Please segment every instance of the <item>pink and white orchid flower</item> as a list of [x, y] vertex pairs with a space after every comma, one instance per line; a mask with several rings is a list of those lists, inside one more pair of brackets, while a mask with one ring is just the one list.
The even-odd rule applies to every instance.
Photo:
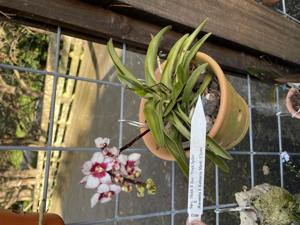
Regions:
[[102, 152], [105, 156], [112, 157], [116, 157], [118, 156], [120, 151], [119, 149], [115, 147], [110, 148], [106, 147], [108, 148], [104, 148], [102, 151]]
[[94, 153], [92, 157], [89, 161], [84, 162], [81, 170], [84, 176], [80, 183], [84, 184], [86, 189], [97, 189], [96, 193], [91, 197], [91, 207], [94, 207], [98, 202], [105, 203], [110, 201], [112, 197], [120, 193], [120, 191], [131, 192], [134, 186], [137, 188], [138, 196], [144, 196], [145, 188], [155, 194], [153, 186], [149, 186], [148, 181], [142, 182], [135, 179], [141, 176], [141, 170], [139, 167], [141, 154], [133, 153], [128, 156], [120, 153], [124, 150], [123, 148], [119, 149], [115, 147], [108, 147], [110, 140], [107, 138], [98, 137], [95, 141], [96, 146], [99, 150], [99, 152]]
[[81, 170], [84, 175], [86, 175], [81, 181], [80, 183], [85, 183], [85, 188], [91, 189], [96, 188], [102, 183], [104, 184], [111, 183], [111, 176], [106, 172], [112, 170], [113, 162], [111, 158], [109, 158], [105, 157], [101, 152], [95, 152], [90, 161], [86, 161], [83, 165], [82, 170]]
[[110, 143], [110, 139], [109, 138], [105, 138], [99, 137], [94, 140], [94, 141], [97, 148], [99, 148], [103, 149], [107, 147]]
[[118, 156], [118, 160], [121, 164], [121, 171], [123, 175], [128, 176], [134, 175], [134, 176], [139, 173], [139, 174], [141, 173], [141, 169], [138, 166], [140, 162], [140, 160], [141, 154], [137, 153], [133, 153], [128, 156], [121, 154]]
[[117, 185], [113, 184], [102, 184], [98, 186], [97, 191], [92, 197], [91, 200], [91, 206], [92, 208], [96, 205], [99, 200], [100, 202], [101, 203], [105, 203], [110, 201], [114, 195], [118, 194], [121, 190], [121, 187]]

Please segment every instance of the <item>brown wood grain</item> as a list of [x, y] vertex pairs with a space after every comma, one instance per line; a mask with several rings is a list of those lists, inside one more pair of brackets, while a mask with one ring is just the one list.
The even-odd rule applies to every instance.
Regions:
[[138, 10], [149, 13], [151, 15], [160, 17], [187, 26], [195, 28], [205, 17], [210, 18], [204, 30], [208, 32], [212, 32], [215, 36], [255, 49], [291, 62], [300, 63], [300, 25], [293, 21], [252, 0], [190, 0], [186, 1], [178, 0], [120, 0], [120, 2], [127, 4]]
[[[53, 0], [49, 1], [37, 0], [26, 0], [12, 1], [0, 0], [0, 11], [16, 14], [12, 18], [16, 20], [21, 20], [38, 27], [55, 26], [60, 25], [65, 33], [91, 40], [104, 43], [112, 36], [114, 41], [120, 43], [124, 42], [128, 44], [129, 48], [140, 49], [138, 50], [145, 51], [152, 35], [158, 32], [161, 28], [161, 26], [135, 19], [128, 16], [122, 15], [96, 5], [89, 4], [85, 2], [76, 0]], [[250, 68], [264, 69], [266, 71], [277, 71], [281, 78], [281, 83], [287, 77], [293, 76], [290, 66], [286, 66], [285, 62], [276, 62], [264, 63], [258, 55], [254, 55], [243, 51], [208, 41], [201, 50], [202, 51], [209, 54], [213, 57], [223, 66], [229, 69], [244, 73]], [[169, 50], [172, 45], [182, 34], [177, 32], [171, 31], [166, 34], [162, 43], [162, 49]]]

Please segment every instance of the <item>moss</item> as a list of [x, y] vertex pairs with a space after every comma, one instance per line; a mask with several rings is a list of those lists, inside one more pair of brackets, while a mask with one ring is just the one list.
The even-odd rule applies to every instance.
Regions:
[[253, 205], [255, 209], [259, 212], [261, 220], [261, 225], [290, 225], [294, 220], [294, 214], [296, 210], [296, 201], [294, 197], [287, 191], [279, 187], [271, 186], [269, 190], [265, 193], [259, 196], [253, 201]]
[[21, 169], [21, 165], [23, 161], [23, 152], [21, 151], [13, 151], [9, 152], [9, 160], [13, 167], [17, 169]]

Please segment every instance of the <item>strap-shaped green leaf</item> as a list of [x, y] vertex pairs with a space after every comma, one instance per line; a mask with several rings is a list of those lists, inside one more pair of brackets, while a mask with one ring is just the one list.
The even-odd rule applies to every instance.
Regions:
[[179, 132], [184, 137], [188, 140], [190, 140], [190, 134], [189, 130], [185, 127], [181, 121], [173, 111], [172, 112], [172, 123], [174, 126]]
[[[140, 85], [141, 88], [142, 86], [142, 85], [140, 81], [136, 79], [136, 78], [130, 70], [126, 68], [126, 66], [122, 63], [115, 50], [113, 44], [112, 39], [110, 39], [107, 44], [107, 48], [110, 56], [120, 75], [121, 73], [122, 77], [120, 80], [120, 82], [124, 82], [124, 80], [129, 81], [133, 81], [125, 84], [128, 85], [129, 88], [135, 88], [136, 85]], [[133, 87], [132, 83], [136, 84]]]
[[231, 155], [224, 149], [213, 139], [207, 135], [206, 138], [206, 144], [207, 150], [208, 150], [215, 154], [216, 155], [221, 157], [225, 159], [231, 160], [233, 159]]
[[153, 38], [149, 44], [147, 52], [145, 59], [145, 67], [144, 67], [146, 83], [150, 86], [156, 84], [155, 71], [158, 48], [161, 40], [165, 32], [166, 32], [171, 29], [171, 26], [167, 26], [158, 32]]
[[172, 48], [169, 53], [167, 58], [165, 67], [164, 67], [160, 82], [164, 84], [171, 90], [173, 89], [172, 83], [172, 79], [173, 73], [177, 68], [175, 67], [177, 58], [178, 58], [178, 53], [179, 53], [182, 46], [182, 45], [188, 36], [188, 34], [186, 34], [177, 41]]
[[175, 110], [174, 110], [178, 117], [182, 119], [186, 124], [189, 128], [191, 126], [191, 122], [189, 118], [184, 112], [181, 108], [179, 103], [178, 105], [177, 103], [177, 106]]
[[205, 35], [197, 42], [196, 43], [185, 55], [182, 64], [183, 62], [184, 71], [188, 72], [189, 70], [190, 64], [193, 59], [194, 58], [196, 54], [199, 50], [202, 45], [211, 34], [212, 33], [208, 33]]
[[133, 80], [126, 76], [120, 73], [118, 73], [118, 77], [121, 83], [128, 86], [129, 88], [134, 90], [137, 89], [145, 89], [143, 85], [137, 82], [135, 81], [137, 80]]
[[186, 177], [188, 177], [189, 171], [189, 169], [186, 156], [185, 155], [184, 150], [182, 147], [181, 143], [177, 143], [179, 142], [173, 139], [168, 135], [166, 131], [165, 132], [165, 139], [166, 147], [173, 156], [175, 158], [176, 162], [183, 173]]
[[176, 104], [179, 96], [183, 89], [184, 85], [183, 83], [179, 82], [177, 82], [174, 86], [171, 96], [171, 100], [166, 109], [165, 108], [164, 116], [167, 116], [172, 110]]
[[190, 100], [193, 88], [195, 85], [200, 76], [205, 70], [208, 64], [206, 63], [199, 65], [192, 73], [187, 82], [185, 87], [183, 91], [182, 100], [183, 105], [188, 106], [189, 100]]
[[181, 55], [178, 63], [181, 63], [183, 58], [183, 57], [188, 50], [190, 46], [197, 36], [204, 26], [206, 22], [208, 19], [207, 17], [194, 31], [184, 42], [182, 48], [182, 53]]
[[161, 116], [159, 116], [155, 109], [155, 105], [154, 101], [147, 101], [144, 106], [144, 115], [148, 126], [155, 140], [159, 147], [161, 147], [165, 146], [164, 133], [164, 126], [163, 121]]
[[222, 171], [227, 173], [229, 172], [229, 168], [225, 161], [224, 160], [213, 153], [208, 151], [206, 151], [206, 154], [207, 158], [217, 165]]
[[184, 71], [182, 64], [179, 64], [177, 68], [176, 75], [175, 73], [176, 77], [175, 76], [176, 81], [177, 81], [183, 84], [185, 84], [187, 81], [189, 77], [189, 74]]
[[213, 75], [209, 73], [205, 75], [204, 79], [197, 92], [193, 97], [191, 104], [192, 105], [196, 102], [199, 96], [203, 94], [204, 90], [207, 88], [210, 83], [212, 79], [212, 77]]

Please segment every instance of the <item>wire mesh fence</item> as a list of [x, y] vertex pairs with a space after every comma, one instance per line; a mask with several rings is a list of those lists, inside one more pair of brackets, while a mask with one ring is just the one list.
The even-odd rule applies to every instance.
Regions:
[[[118, 111], [117, 130], [114, 137], [117, 142], [119, 147], [124, 144], [124, 137], [127, 131], [124, 122], [126, 118], [126, 107], [131, 107], [130, 102], [126, 102], [127, 91], [116, 81], [100, 79], [94, 79], [87, 76], [78, 76], [60, 72], [59, 67], [61, 56], [62, 30], [58, 26], [55, 39], [54, 66], [52, 71], [31, 68], [23, 66], [10, 65], [5, 63], [0, 64], [0, 69], [13, 70], [30, 73], [39, 76], [48, 76], [52, 77], [51, 93], [49, 117], [46, 142], [44, 146], [13, 145], [0, 145], [0, 151], [7, 151], [20, 150], [29, 152], [41, 151], [45, 152], [46, 156], [44, 168], [42, 196], [40, 200], [40, 212], [46, 212], [49, 199], [49, 180], [52, 152], [63, 152], [82, 153], [86, 154], [97, 151], [97, 148], [86, 146], [56, 146], [53, 140], [55, 127], [56, 125], [55, 118], [55, 107], [57, 107], [57, 89], [59, 79], [67, 79], [91, 85], [114, 87], [118, 97], [112, 98], [110, 101], [118, 100], [110, 104], [118, 104], [117, 111]], [[260, 163], [261, 157], [266, 157], [273, 160], [278, 164], [279, 171], [274, 175], [278, 178], [280, 187], [289, 187], [286, 182], [289, 178], [285, 176], [286, 172], [284, 166], [281, 155], [282, 151], [288, 151], [292, 157], [300, 157], [300, 153], [288, 148], [292, 147], [283, 142], [283, 138], [287, 142], [291, 135], [289, 134], [284, 134], [283, 118], [287, 117], [283, 112], [282, 100], [284, 93], [284, 87], [280, 86], [275, 86], [275, 105], [270, 106], [273, 120], [271, 124], [275, 127], [276, 137], [270, 141], [276, 146], [269, 148], [256, 144], [258, 138], [260, 128], [256, 127], [259, 116], [256, 111], [267, 106], [256, 105], [257, 96], [253, 90], [257, 85], [249, 75], [246, 77], [239, 78], [238, 84], [241, 85], [238, 89], [247, 100], [249, 106], [250, 124], [248, 136], [243, 144], [230, 151], [234, 158], [245, 164], [244, 171], [233, 172], [230, 176], [240, 173], [246, 173], [245, 183], [238, 184], [238, 186], [248, 185], [249, 187], [253, 187], [261, 181], [258, 178], [257, 173]], [[143, 224], [150, 220], [152, 224], [183, 224], [186, 218], [185, 200], [180, 199], [187, 195], [186, 186], [182, 188], [179, 183], [181, 178], [178, 174], [178, 169], [174, 162], [167, 164], [168, 175], [170, 173], [168, 191], [169, 199], [156, 199], [156, 201], [166, 201], [169, 206], [153, 212], [145, 211], [145, 212], [137, 210], [131, 213], [123, 213], [127, 206], [123, 204], [125, 200], [117, 196], [111, 209], [112, 213], [107, 213], [105, 217], [92, 219], [84, 218], [77, 221], [67, 221], [68, 225], [109, 224], [129, 224]], [[218, 167], [215, 167], [211, 176], [213, 181], [212, 190], [210, 190], [213, 204], [205, 205], [204, 210], [204, 220], [207, 219], [212, 224], [223, 224], [232, 219], [231, 215], [221, 210], [236, 206], [232, 198], [226, 199], [223, 194], [227, 191], [225, 188], [231, 185], [231, 180], [219, 171]], [[126, 44], [124, 43], [121, 50], [123, 64], [126, 63], [128, 58], [128, 52]], [[146, 148], [142, 145], [127, 151], [139, 151], [146, 155]], [[290, 17], [286, 12], [285, 1], [282, 1], [283, 8], [282, 10], [283, 14]], [[265, 127], [265, 132], [269, 132], [272, 128]], [[132, 66], [138, 66], [134, 62]], [[146, 207], [152, 207], [151, 203]], [[232, 76], [232, 80], [237, 79]], [[298, 22], [297, 18], [293, 18]]]

